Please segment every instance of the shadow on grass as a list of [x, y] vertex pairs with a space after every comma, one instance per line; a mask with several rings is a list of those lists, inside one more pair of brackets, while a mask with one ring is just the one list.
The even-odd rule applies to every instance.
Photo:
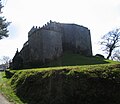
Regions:
[[[118, 83], [119, 81], [119, 73], [114, 73], [111, 71], [100, 70], [103, 68], [101, 67], [98, 72], [94, 71], [85, 73], [86, 72], [78, 72], [74, 70], [66, 70], [66, 69], [54, 71], [41, 72], [31, 76], [28, 76], [28, 77], [24, 79], [25, 78], [20, 79], [19, 83], [16, 84], [18, 84], [16, 87], [16, 93], [20, 98], [22, 101], [26, 101], [27, 103], [28, 104], [120, 104], [120, 98], [119, 100], [120, 94], [120, 84]], [[120, 68], [120, 65], [116, 65], [118, 66], [110, 67], [113, 69]], [[104, 73], [106, 73], [106, 77], [107, 76], [105, 79]], [[13, 82], [12, 84], [14, 84], [14, 79]], [[113, 78], [114, 75], [114, 80]]]
[[11, 72], [8, 70], [3, 71], [5, 72], [5, 74], [4, 78], [10, 79], [10, 78], [15, 74]]
[[[68, 53], [70, 54], [66, 53], [64, 55], [59, 58], [54, 60], [55, 61], [51, 61], [45, 62], [47, 63], [42, 65], [38, 64], [36, 66], [36, 62], [35, 65], [29, 65], [31, 66], [27, 68], [35, 68], [42, 67], [40, 68], [45, 67], [43, 68], [48, 67], [57, 67], [61, 66], [59, 67], [64, 66], [75, 66], [86, 65], [90, 65], [103, 64], [107, 64], [111, 62], [107, 61], [103, 58], [92, 56], [90, 57], [82, 56], [79, 54], [74, 54]], [[25, 69], [27, 69], [26, 67]]]
[[48, 60], [44, 61], [46, 62], [42, 64], [40, 61], [39, 63], [39, 61], [26, 64], [24, 64], [23, 69], [38, 68], [52, 67], [67, 66], [73, 66], [88, 65], [93, 65], [100, 64], [104, 64], [113, 63], [103, 58], [99, 57], [92, 56], [90, 57], [83, 56], [79, 54], [75, 54], [67, 52], [65, 52], [62, 56], [56, 59], [53, 60], [55, 61]]
[[57, 59], [47, 64], [48, 68], [50, 66], [74, 66], [79, 65], [77, 66], [82, 65], [91, 65], [100, 64], [104, 64], [111, 63], [107, 61], [103, 58], [95, 57], [91, 56], [93, 57], [88, 57], [82, 56], [78, 54], [74, 54], [76, 55], [66, 55], [62, 57], [59, 59]]

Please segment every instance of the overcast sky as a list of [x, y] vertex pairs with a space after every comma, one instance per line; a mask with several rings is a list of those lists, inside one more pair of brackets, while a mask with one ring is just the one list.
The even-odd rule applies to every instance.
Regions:
[[9, 27], [9, 34], [10, 34], [9, 38], [5, 38], [1, 40], [0, 41], [0, 57], [4, 56], [8, 56], [11, 58], [13, 57], [18, 47], [19, 51], [20, 51], [24, 43], [27, 41], [28, 37], [28, 31], [32, 28], [33, 24], [35, 26], [41, 26], [51, 20], [54, 21], [64, 23], [73, 23], [77, 24], [82, 25], [89, 28], [91, 32], [93, 54], [102, 53], [100, 46], [97, 44], [101, 37], [108, 32], [116, 28], [120, 27], [120, 0], [2, 0], [5, 7], [2, 9], [3, 13], [2, 15], [6, 17], [8, 21], [12, 22], [10, 26]]

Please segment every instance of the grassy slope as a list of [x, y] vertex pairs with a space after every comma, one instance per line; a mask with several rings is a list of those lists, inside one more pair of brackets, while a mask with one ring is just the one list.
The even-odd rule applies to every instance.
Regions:
[[53, 61], [47, 65], [48, 67], [51, 66], [74, 66], [79, 65], [77, 66], [82, 65], [91, 65], [102, 64], [106, 64], [111, 63], [109, 64], [113, 63], [111, 64], [115, 63], [119, 63], [118, 62], [109, 60], [106, 60], [102, 58], [94, 57], [88, 57], [82, 56], [79, 54], [74, 54], [69, 52], [65, 52], [67, 53], [64, 53], [64, 55], [58, 59], [57, 59], [54, 61]]
[[[84, 57], [77, 54], [76, 55], [70, 54], [72, 53], [67, 54], [65, 53], [63, 57], [48, 64], [48, 66], [57, 66], [57, 67], [41, 68], [27, 70], [23, 70], [13, 71], [15, 73], [13, 77], [10, 79], [6, 79], [4, 76], [4, 81], [1, 81], [0, 88], [0, 90], [6, 94], [7, 95], [11, 95], [8, 97], [14, 99], [14, 101], [18, 103], [15, 104], [21, 104], [23, 103], [19, 100], [21, 99], [26, 102], [35, 103], [37, 103], [34, 101], [43, 101], [38, 103], [47, 104], [49, 103], [46, 101], [51, 101], [51, 99], [54, 99], [55, 103], [56, 104], [60, 104], [57, 101], [61, 102], [61, 104], [65, 104], [64, 103], [65, 101], [66, 103], [67, 104], [67, 100], [66, 99], [72, 99], [66, 96], [69, 96], [67, 95], [73, 96], [70, 94], [73, 94], [72, 92], [70, 93], [68, 90], [71, 90], [76, 91], [76, 88], [78, 88], [77, 91], [79, 88], [77, 84], [73, 82], [79, 81], [78, 82], [81, 84], [82, 88], [88, 86], [88, 83], [86, 80], [87, 77], [92, 78], [108, 78], [110, 75], [112, 79], [113, 79], [113, 77], [117, 78], [119, 81], [119, 77], [118, 75], [120, 74], [119, 67], [113, 65], [115, 64], [119, 64], [119, 62], [112, 61], [94, 57]], [[11, 89], [11, 87], [6, 87], [8, 86], [12, 86], [12, 87], [16, 92], [16, 94], [20, 97], [18, 98], [17, 98]], [[51, 80], [53, 84], [54, 85], [49, 86], [51, 78], [54, 78]], [[62, 91], [66, 90], [69, 93], [65, 93], [65, 96], [62, 92]], [[78, 76], [80, 80], [76, 80], [76, 75]], [[93, 95], [94, 90], [92, 87], [93, 92], [89, 92], [89, 94], [88, 95], [92, 93]], [[81, 97], [85, 98], [86, 96], [85, 94]], [[85, 92], [84, 91], [88, 90], [87, 88], [82, 92], [85, 93]], [[60, 89], [61, 93], [57, 90], [55, 89]], [[63, 84], [64, 88], [60, 86]], [[6, 83], [4, 86], [1, 84]], [[73, 101], [70, 100], [69, 104]], [[66, 83], [64, 83], [64, 80], [66, 80]], [[61, 98], [64, 102], [62, 102], [62, 101], [60, 100]], [[111, 74], [112, 72], [113, 76], [111, 76]], [[54, 90], [54, 88], [56, 92], [52, 91]], [[75, 93], [75, 96], [79, 96], [77, 95]], [[84, 78], [84, 76], [88, 76]], [[57, 98], [54, 96], [58, 96]], [[81, 77], [82, 75], [83, 77], [83, 78]], [[54, 103], [50, 102], [53, 104], [54, 104]], [[63, 66], [61, 67], [58, 66]], [[57, 83], [56, 81], [57, 78]], [[41, 99], [38, 98], [40, 97]], [[91, 84], [89, 83], [91, 85], [93, 84]], [[46, 88], [47, 86], [47, 90]]]
[[23, 104], [21, 100], [16, 96], [12, 88], [11, 87], [9, 80], [8, 78], [7, 80], [5, 73], [4, 72], [0, 72], [0, 93], [4, 94], [4, 95], [9, 101], [14, 103], [17, 104]]
[[41, 103], [42, 104], [49, 104], [47, 103], [56, 104], [71, 104], [75, 103], [76, 104], [80, 104], [81, 101], [82, 103], [83, 104], [107, 104], [105, 103], [112, 104], [119, 104], [120, 102], [120, 98], [119, 100], [120, 94], [120, 65], [116, 65], [107, 64], [103, 65], [93, 65], [81, 66], [65, 67], [47, 68], [32, 70], [23, 70], [17, 71], [15, 75], [11, 78], [11, 84], [13, 89], [16, 90], [16, 93], [22, 100], [31, 104]]

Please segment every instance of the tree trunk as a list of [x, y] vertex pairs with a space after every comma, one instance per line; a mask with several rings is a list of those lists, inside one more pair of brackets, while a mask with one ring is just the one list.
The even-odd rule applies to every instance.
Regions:
[[111, 56], [112, 54], [112, 52], [115, 47], [116, 41], [119, 39], [115, 40], [114, 41], [111, 47], [110, 48], [109, 53], [107, 57], [108, 60]]
[[108, 60], [110, 58], [112, 54], [112, 50], [113, 50], [111, 47], [108, 55], [107, 58]]

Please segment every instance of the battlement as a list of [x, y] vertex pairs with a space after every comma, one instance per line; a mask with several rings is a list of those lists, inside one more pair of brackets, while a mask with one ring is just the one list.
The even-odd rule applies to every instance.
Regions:
[[42, 29], [47, 30], [59, 32], [63, 32], [63, 29], [66, 25], [66, 27], [71, 26], [71, 29], [73, 27], [77, 27], [81, 29], [81, 31], [86, 31], [90, 30], [86, 27], [79, 25], [75, 24], [63, 23], [55, 22], [54, 20], [54, 22], [50, 20], [50, 21], [46, 23], [48, 24], [46, 24], [41, 27], [33, 26], [31, 29], [28, 33], [28, 37], [31, 37], [29, 36], [33, 35], [34, 32], [39, 31]]
[[42, 25], [44, 26], [40, 28], [43, 29], [52, 31], [61, 32], [62, 31], [62, 27], [60, 23], [54, 21], [54, 22], [50, 20], [51, 21], [46, 23], [48, 24]]
[[32, 32], [34, 32], [39, 29], [38, 28], [37, 26], [35, 27], [34, 25], [28, 33], [28, 37], [34, 33]]
[[41, 27], [33, 26], [29, 32], [28, 33], [28, 37], [30, 37], [33, 33], [42, 29], [53, 31], [60, 32], [62, 31], [62, 28], [60, 23], [54, 21], [53, 23], [50, 19], [50, 22], [46, 22], [48, 23], [46, 24]]

